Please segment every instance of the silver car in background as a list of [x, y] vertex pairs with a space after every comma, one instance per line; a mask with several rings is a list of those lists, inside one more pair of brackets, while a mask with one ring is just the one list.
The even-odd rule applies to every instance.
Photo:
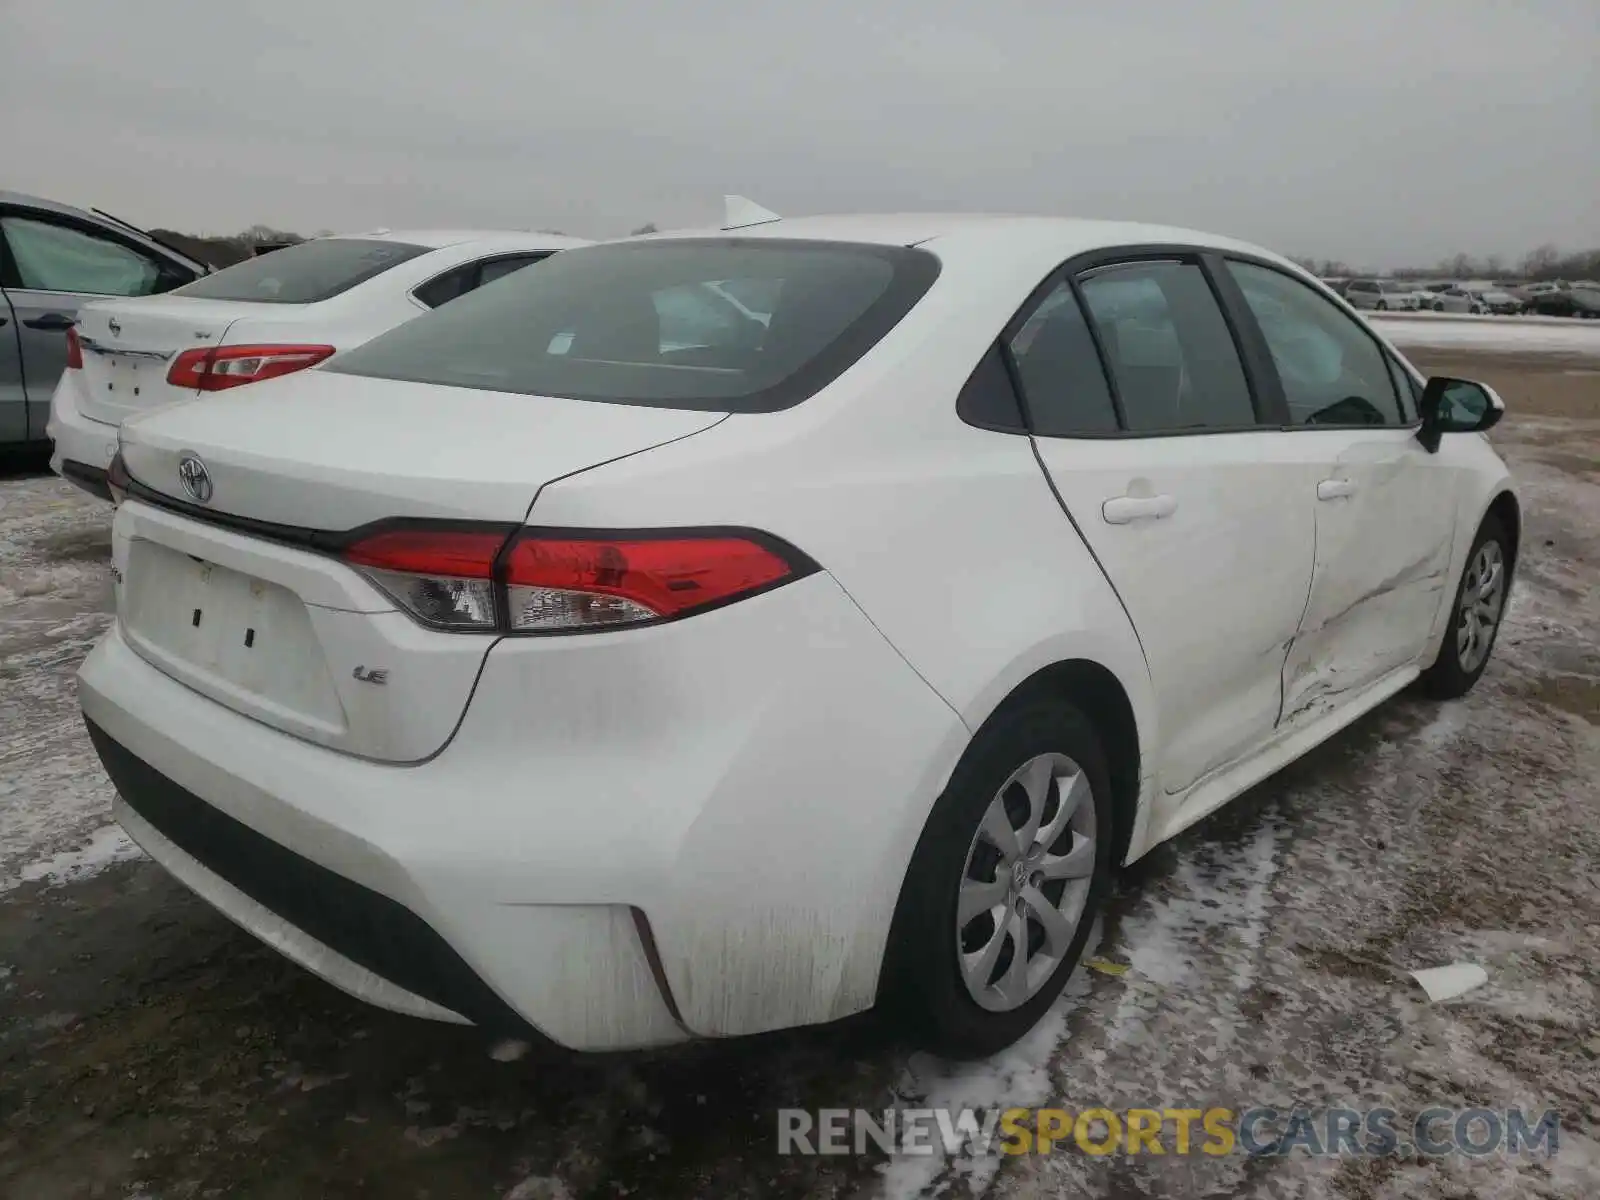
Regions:
[[1416, 311], [1420, 304], [1418, 296], [1409, 284], [1393, 280], [1369, 280], [1353, 280], [1344, 291], [1345, 298], [1353, 308], [1382, 311]]
[[83, 303], [100, 298], [146, 296], [173, 290], [208, 273], [209, 268], [111, 216], [13, 192], [0, 191], [0, 449], [44, 445], [52, 395], [67, 362], [67, 335]]
[[1428, 307], [1435, 312], [1483, 314], [1489, 310], [1483, 301], [1480, 294], [1462, 286], [1451, 286], [1434, 293], [1431, 297]]

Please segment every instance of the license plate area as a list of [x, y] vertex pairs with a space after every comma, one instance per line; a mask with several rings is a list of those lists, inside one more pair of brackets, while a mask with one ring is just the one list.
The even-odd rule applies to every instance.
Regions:
[[343, 731], [343, 714], [305, 603], [285, 587], [148, 540], [136, 538], [130, 543], [120, 613], [126, 636], [143, 655], [167, 673], [233, 707], [271, 720], [305, 722], [325, 735]]

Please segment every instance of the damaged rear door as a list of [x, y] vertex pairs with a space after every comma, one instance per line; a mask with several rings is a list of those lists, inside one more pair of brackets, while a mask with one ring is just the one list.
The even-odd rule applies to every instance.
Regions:
[[1124, 605], [1139, 636], [1154, 686], [1158, 731], [1150, 764], [1167, 794], [1183, 792], [1208, 773], [1247, 754], [1271, 735], [1280, 713], [1282, 664], [1303, 612], [1313, 569], [1312, 463], [1299, 456], [1298, 439], [1266, 425], [1201, 256], [1179, 250], [1162, 258], [1111, 259], [1076, 273], [1015, 319], [1005, 344], [1026, 403], [1038, 453], [1061, 502]]
[[1423, 653], [1446, 589], [1456, 510], [1457, 474], [1440, 456], [1427, 453], [1417, 440], [1416, 392], [1404, 370], [1360, 320], [1290, 274], [1264, 264], [1232, 260], [1228, 268], [1264, 337], [1288, 407], [1292, 435], [1319, 466], [1315, 484], [1315, 568], [1305, 613], [1284, 668], [1283, 724], [1297, 724], [1333, 709], [1345, 698], [1410, 664]]

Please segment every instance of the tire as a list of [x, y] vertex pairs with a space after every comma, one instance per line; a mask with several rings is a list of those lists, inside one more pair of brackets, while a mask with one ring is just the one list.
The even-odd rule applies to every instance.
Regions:
[[[1437, 658], [1421, 677], [1422, 690], [1430, 696], [1442, 700], [1462, 697], [1474, 686], [1487, 666], [1507, 605], [1511, 577], [1514, 566], [1508, 537], [1498, 518], [1490, 516], [1485, 518], [1472, 544], [1452, 604], [1450, 620]], [[1467, 630], [1469, 592], [1481, 591], [1485, 561], [1498, 564], [1498, 582], [1488, 604], [1493, 614], [1485, 629], [1484, 615], [1489, 611], [1482, 601], [1471, 606], [1477, 637], [1469, 637]]]
[[1387, 303], [1381, 300], [1376, 303], [1375, 308], [1378, 311], [1386, 311], [1388, 307]]
[[[932, 810], [909, 864], [891, 928], [879, 996], [907, 1022], [921, 1044], [946, 1057], [965, 1059], [993, 1054], [1025, 1035], [1051, 1007], [1078, 962], [1109, 887], [1114, 829], [1108, 766], [1092, 723], [1076, 706], [1043, 698], [1004, 706], [979, 730]], [[1015, 835], [1031, 821], [1040, 836], [1021, 858], [1003, 855], [991, 834], [998, 819]], [[1054, 941], [1034, 914], [1047, 903], [1057, 915]], [[957, 923], [964, 886], [975, 904], [965, 923]], [[1025, 954], [1016, 973], [1017, 955], [1019, 922]], [[1064, 874], [1046, 880], [1029, 866]], [[1028, 766], [1032, 788], [1017, 778]], [[974, 980], [968, 983], [962, 946]]]
[[1442, 302], [1435, 302], [1431, 309], [1437, 313], [1442, 313], [1445, 311], [1445, 307]]

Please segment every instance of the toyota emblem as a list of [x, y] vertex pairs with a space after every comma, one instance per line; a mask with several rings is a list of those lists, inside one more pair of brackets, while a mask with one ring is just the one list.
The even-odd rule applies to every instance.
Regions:
[[113, 318], [108, 320], [107, 326], [110, 332], [114, 336], [120, 336], [121, 330], [120, 324]]
[[186, 493], [195, 501], [201, 504], [208, 503], [213, 493], [213, 484], [208, 469], [199, 457], [191, 452], [184, 452], [179, 459], [177, 468], [179, 479]]

